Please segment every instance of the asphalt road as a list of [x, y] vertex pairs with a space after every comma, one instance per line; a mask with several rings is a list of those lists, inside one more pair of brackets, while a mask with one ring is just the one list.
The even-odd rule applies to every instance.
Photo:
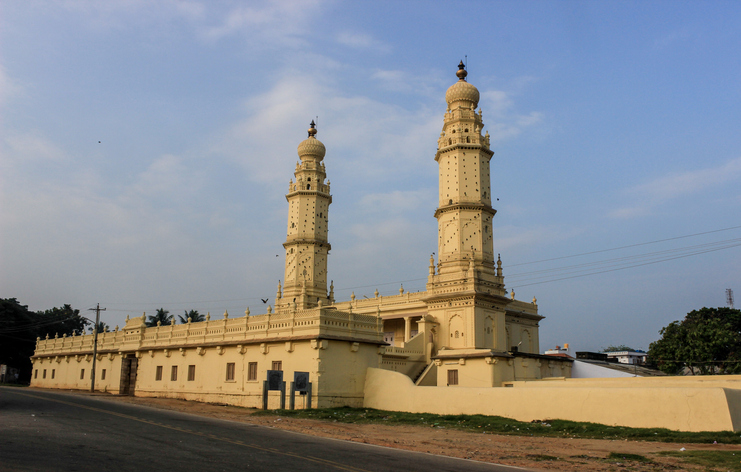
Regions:
[[0, 471], [159, 471], [237, 471], [251, 470], [264, 471], [415, 471], [520, 471], [524, 469], [316, 437], [249, 424], [215, 419], [112, 401], [103, 397], [78, 395], [0, 386]]

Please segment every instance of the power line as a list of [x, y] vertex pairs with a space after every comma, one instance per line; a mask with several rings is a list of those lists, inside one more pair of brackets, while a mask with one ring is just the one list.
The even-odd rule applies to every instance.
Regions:
[[656, 258], [660, 258], [664, 255], [688, 252], [693, 252], [697, 250], [712, 247], [723, 246], [721, 249], [734, 247], [741, 244], [741, 238], [733, 239], [701, 244], [697, 245], [652, 252], [609, 259], [573, 265], [512, 274], [508, 274], [508, 279], [531, 275], [591, 267], [608, 264], [615, 264], [619, 265], [632, 260], [639, 260]]
[[509, 267], [534, 264], [538, 263], [577, 257], [605, 252], [653, 244], [703, 235], [726, 231], [741, 228], [741, 225], [732, 227], [693, 234], [675, 237], [640, 243], [618, 247], [600, 250], [565, 256], [522, 263], [514, 264], [510, 264]]
[[741, 242], [733, 246], [711, 249], [699, 252], [648, 262], [621, 267], [583, 274], [557, 278], [543, 281], [524, 284], [520, 284], [513, 288], [519, 288], [527, 286], [536, 285], [558, 281], [589, 276], [637, 267], [654, 264], [687, 257], [695, 255], [718, 251], [732, 247], [741, 246]]
[[[507, 281], [515, 280], [512, 288], [516, 288], [590, 276], [664, 262], [741, 246], [741, 238], [736, 238], [672, 249], [651, 252], [553, 268], [510, 274], [505, 275]], [[741, 225], [731, 227], [645, 242], [605, 249], [521, 263], [507, 265], [508, 268], [561, 260], [672, 241], [733, 230], [741, 228]], [[172, 302], [145, 302], [133, 304], [142, 307], [151, 307], [171, 305], [191, 305], [213, 303], [247, 302], [252, 301], [257, 302], [262, 297], [246, 297], [233, 299]], [[427, 281], [427, 277], [347, 287], [336, 287], [334, 291], [339, 292], [368, 288], [375, 288], [408, 283]], [[141, 309], [109, 308], [110, 311], [130, 313]], [[125, 302], [114, 302], [107, 305], [132, 305]], [[601, 270], [589, 270], [605, 265], [609, 266]]]

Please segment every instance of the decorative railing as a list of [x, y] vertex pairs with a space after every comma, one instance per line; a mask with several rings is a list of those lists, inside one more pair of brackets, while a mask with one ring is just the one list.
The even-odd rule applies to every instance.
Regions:
[[[282, 313], [270, 313], [262, 315], [231, 318], [225, 315], [224, 319], [185, 324], [145, 327], [145, 317], [128, 318], [124, 329], [98, 334], [98, 350], [104, 352], [138, 350], [164, 349], [170, 346], [183, 347], [222, 343], [227, 344], [269, 341], [277, 338], [332, 336], [382, 343], [382, 321], [374, 315], [359, 314], [340, 311], [333, 308], [316, 308]], [[41, 356], [92, 352], [94, 335], [64, 336], [37, 340], [35, 356]]]

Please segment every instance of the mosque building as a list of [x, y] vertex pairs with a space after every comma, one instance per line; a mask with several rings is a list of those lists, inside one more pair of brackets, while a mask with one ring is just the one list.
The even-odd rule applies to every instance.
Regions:
[[[332, 284], [327, 293], [327, 256], [330, 245], [327, 239], [328, 208], [332, 201], [324, 167], [325, 146], [316, 137], [317, 131], [312, 120], [309, 137], [297, 147], [301, 163], [296, 166], [295, 182], [291, 179], [287, 196], [289, 206], [285, 261], [285, 287], [279, 285], [275, 303], [278, 314], [297, 307], [306, 309], [315, 307], [324, 300], [339, 311], [381, 316], [385, 343], [389, 343], [381, 367], [405, 373], [422, 385], [453, 385], [500, 386], [504, 381], [570, 375], [570, 363], [539, 355], [539, 316], [536, 299], [529, 303], [516, 300], [513, 291], [508, 298], [505, 288], [501, 258], [493, 249], [493, 219], [497, 211], [492, 208], [490, 162], [494, 153], [490, 148], [490, 133], [483, 134], [483, 112], [477, 109], [480, 95], [476, 87], [466, 81], [467, 72], [462, 61], [457, 72], [458, 80], [446, 92], [447, 107], [435, 157], [439, 170], [439, 199], [435, 217], [438, 221], [438, 261], [430, 257], [428, 281], [425, 292], [405, 293], [402, 287], [398, 296], [380, 296], [377, 290], [373, 298], [335, 302]], [[461, 368], [437, 368], [450, 360], [468, 359], [477, 366], [477, 375], [459, 375]]]
[[410, 293], [400, 287], [398, 295], [358, 299], [337, 302], [327, 273], [329, 208], [332, 201], [324, 160], [326, 149], [312, 120], [307, 138], [298, 145], [298, 161], [287, 189], [288, 212], [284, 280], [278, 286], [274, 305], [265, 314], [231, 318], [225, 312], [223, 319], [178, 325], [146, 327], [145, 316], [128, 317], [124, 329], [100, 334], [97, 347], [93, 349], [93, 335], [85, 335], [37, 340], [32, 385], [66, 388], [87, 388], [91, 381], [92, 357], [98, 362], [96, 388], [126, 394], [174, 397], [255, 406], [263, 400], [262, 382], [269, 371], [308, 372], [316, 406], [362, 405], [366, 373], [370, 367], [402, 373], [419, 386], [500, 387], [511, 381], [570, 377], [571, 361], [539, 355], [539, 320], [537, 303], [519, 301], [505, 290], [502, 262], [493, 245], [493, 217], [490, 164], [493, 154], [479, 105], [479, 91], [466, 80], [467, 72], [461, 61], [457, 73], [458, 80], [446, 92], [447, 107], [435, 157], [439, 169], [438, 230], [438, 251], [430, 257], [426, 291]]
[[525, 421], [548, 418], [638, 427], [661, 427], [686, 431], [741, 431], [741, 376], [571, 379], [573, 359], [539, 355], [539, 315], [537, 301], [521, 301], [505, 289], [503, 264], [492, 243], [495, 211], [492, 207], [490, 164], [493, 154], [479, 107], [479, 91], [466, 80], [467, 72], [461, 61], [455, 83], [446, 91], [447, 106], [435, 156], [439, 171], [438, 226], [438, 249], [429, 260], [426, 291], [410, 293], [400, 287], [398, 295], [356, 299], [337, 301], [327, 272], [329, 208], [332, 201], [324, 160], [326, 150], [312, 121], [307, 138], [298, 145], [299, 161], [287, 189], [288, 212], [284, 280], [278, 286], [275, 303], [263, 314], [232, 317], [225, 312], [222, 318], [176, 325], [146, 327], [146, 315], [127, 318], [124, 328], [95, 335], [54, 336], [36, 340], [31, 387], [90, 389], [126, 395], [165, 397], [262, 408], [283, 407], [287, 381], [293, 390], [308, 381], [309, 395], [298, 397], [297, 408], [351, 406], [422, 413], [498, 415]]

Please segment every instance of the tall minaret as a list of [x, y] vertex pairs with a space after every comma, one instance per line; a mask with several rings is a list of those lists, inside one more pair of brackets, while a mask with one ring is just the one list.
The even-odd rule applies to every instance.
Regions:
[[325, 185], [326, 172], [322, 161], [326, 152], [325, 146], [315, 136], [317, 131], [313, 120], [307, 133], [309, 137], [298, 145], [298, 154], [301, 162], [296, 164], [295, 175], [295, 182], [291, 179], [286, 197], [289, 204], [287, 234], [287, 238], [284, 247], [286, 252], [285, 267], [285, 277], [282, 295], [276, 302], [276, 309], [288, 309], [295, 303], [298, 308], [311, 308], [317, 306], [320, 298], [325, 304], [327, 300], [327, 255], [331, 248], [327, 238], [328, 224], [328, 208], [332, 201], [328, 181]]
[[448, 89], [446, 95], [447, 109], [435, 159], [439, 165], [439, 206], [435, 214], [438, 221], [438, 267], [440, 275], [460, 273], [469, 269], [472, 263], [480, 277], [496, 276], [495, 262], [492, 241], [492, 220], [497, 211], [491, 207], [490, 160], [494, 153], [489, 147], [489, 133], [482, 137], [482, 110], [476, 111], [480, 95], [478, 89], [466, 81], [467, 72], [462, 61], [457, 72], [458, 81]]
[[467, 72], [462, 61], [456, 74], [459, 80], [448, 89], [446, 95], [447, 108], [435, 158], [439, 166], [439, 205], [435, 213], [438, 223], [438, 263], [436, 272], [434, 260], [430, 260], [429, 275], [425, 300], [428, 315], [439, 325], [437, 338], [440, 345], [452, 349], [492, 349], [503, 351], [507, 349], [507, 306], [513, 301], [505, 297], [504, 282], [500, 261], [495, 259], [492, 238], [492, 220], [496, 212], [491, 205], [490, 161], [494, 153], [490, 149], [489, 134], [482, 135], [482, 111], [476, 111], [480, 95], [477, 89], [466, 81]]

